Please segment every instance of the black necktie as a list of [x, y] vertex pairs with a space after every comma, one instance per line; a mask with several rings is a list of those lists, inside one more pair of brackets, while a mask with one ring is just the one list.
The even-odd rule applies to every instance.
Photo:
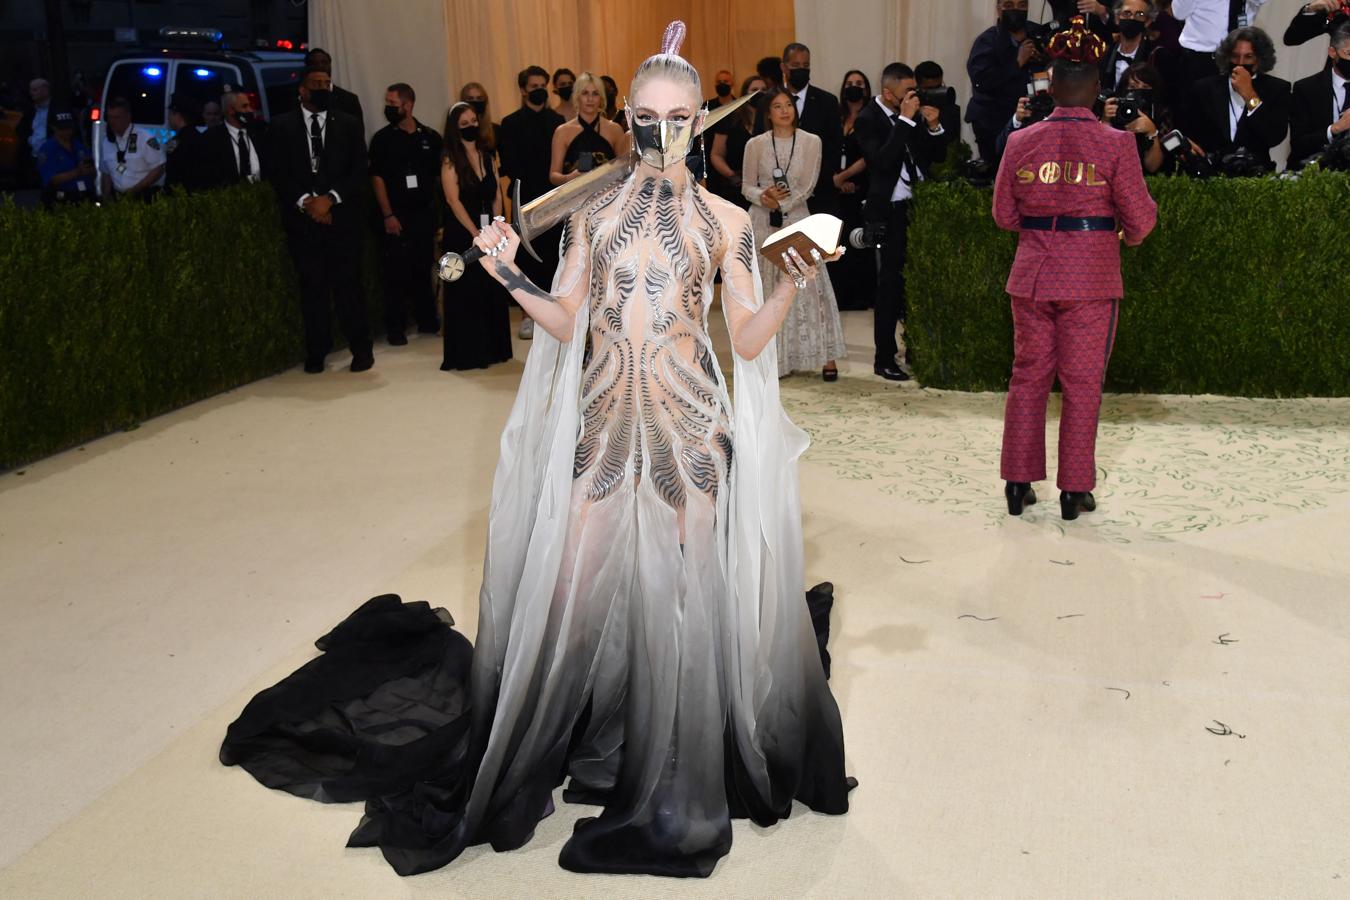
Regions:
[[238, 134], [237, 144], [238, 158], [238, 170], [241, 178], [247, 179], [252, 174], [251, 165], [251, 157], [248, 142], [244, 131], [241, 129]]
[[317, 114], [311, 115], [310, 140], [311, 144], [312, 166], [313, 171], [318, 171], [319, 165], [323, 152], [323, 132]]
[[1229, 7], [1230, 5], [1229, 16], [1228, 29], [1230, 33], [1234, 30], [1239, 27], [1239, 21], [1241, 16], [1245, 11], [1246, 0], [1230, 0]]

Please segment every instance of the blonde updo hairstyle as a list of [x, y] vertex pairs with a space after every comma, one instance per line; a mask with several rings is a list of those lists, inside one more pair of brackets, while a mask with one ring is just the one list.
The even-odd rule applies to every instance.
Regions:
[[668, 80], [687, 87], [691, 94], [691, 109], [697, 110], [703, 103], [701, 83], [697, 70], [678, 53], [688, 32], [684, 22], [677, 20], [670, 23], [665, 30], [661, 52], [645, 60], [637, 69], [630, 87], [630, 104], [635, 104], [638, 93], [647, 82], [655, 80]]

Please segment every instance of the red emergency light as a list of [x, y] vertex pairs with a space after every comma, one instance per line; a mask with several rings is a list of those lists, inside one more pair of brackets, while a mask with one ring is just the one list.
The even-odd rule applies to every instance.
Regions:
[[90, 111], [90, 118], [91, 122], [97, 122], [101, 120], [101, 110], [97, 107], [92, 107]]

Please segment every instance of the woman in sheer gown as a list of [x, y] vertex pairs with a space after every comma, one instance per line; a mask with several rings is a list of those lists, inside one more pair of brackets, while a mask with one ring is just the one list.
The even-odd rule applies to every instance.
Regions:
[[[820, 171], [822, 144], [819, 137], [797, 127], [797, 112], [793, 96], [784, 88], [774, 88], [766, 98], [768, 131], [749, 140], [746, 146], [741, 190], [751, 205], [749, 213], [758, 247], [774, 232], [803, 220], [808, 214], [807, 206]], [[838, 380], [836, 361], [847, 353], [836, 299], [828, 276], [798, 294], [777, 337], [778, 374], [783, 377], [794, 371], [820, 371], [826, 381]], [[771, 292], [784, 276], [775, 266], [767, 265], [761, 269], [765, 292]], [[787, 184], [786, 192], [777, 184], [775, 174], [779, 172]]]
[[[471, 243], [486, 222], [502, 212], [502, 197], [489, 146], [476, 109], [463, 100], [449, 109], [444, 139], [446, 147], [441, 176], [447, 204], [442, 243], [443, 251], [460, 252]], [[480, 369], [512, 358], [508, 300], [503, 291], [480, 270], [469, 269], [459, 281], [443, 283], [443, 371]]]
[[[570, 778], [564, 799], [601, 806], [598, 816], [579, 821], [559, 862], [572, 871], [706, 877], [731, 846], [731, 817], [748, 817], [764, 827], [788, 816], [794, 799], [822, 813], [843, 814], [848, 806], [842, 728], [822, 667], [803, 595], [803, 562], [796, 461], [808, 442], [779, 405], [773, 337], [798, 289], [819, 277], [811, 261], [791, 259], [792, 277], [764, 296], [747, 214], [694, 184], [683, 163], [702, 97], [696, 71], [676, 53], [679, 31], [635, 75], [630, 112], [640, 161], [630, 178], [596, 195], [567, 222], [552, 292], [531, 284], [514, 262], [520, 239], [496, 222], [481, 231], [482, 267], [534, 316], [539, 326], [505, 432], [492, 493], [478, 635], [469, 666], [467, 642], [446, 626], [444, 614], [388, 596], [374, 599], [319, 642], [325, 654], [250, 703], [221, 748], [223, 762], [241, 764], [267, 785], [322, 800], [366, 799], [366, 814], [349, 845], [379, 847], [398, 873], [411, 874], [445, 865], [473, 843], [504, 851], [522, 846], [552, 808], [555, 786]], [[734, 369], [735, 404], [708, 332], [713, 275], [720, 267]]]

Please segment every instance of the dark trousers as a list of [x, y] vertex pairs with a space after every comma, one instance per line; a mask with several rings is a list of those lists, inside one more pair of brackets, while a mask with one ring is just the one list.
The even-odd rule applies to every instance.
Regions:
[[434, 261], [435, 237], [432, 214], [428, 211], [424, 213], [397, 214], [403, 229], [399, 236], [383, 234], [381, 238], [381, 255], [385, 321], [387, 335], [403, 334], [406, 330], [410, 305], [420, 333], [433, 333], [438, 329], [431, 270]]
[[1191, 116], [1192, 89], [1196, 82], [1218, 74], [1219, 70], [1213, 53], [1207, 53], [1181, 48], [1179, 59], [1174, 68], [1176, 78], [1175, 87], [1169, 81], [1169, 94], [1172, 100], [1172, 112], [1178, 122], [1189, 123]]
[[995, 129], [988, 129], [979, 124], [972, 125], [976, 141], [979, 158], [993, 166], [997, 166], [1001, 155], [998, 149], [998, 139], [1002, 130], [1002, 126]]
[[896, 335], [897, 323], [905, 321], [907, 314], [906, 288], [904, 275], [907, 247], [907, 230], [909, 222], [909, 201], [901, 201], [887, 204], [882, 211], [886, 225], [885, 238], [880, 247], [880, 267], [874, 313], [875, 364], [881, 366], [895, 366], [898, 349]]
[[362, 293], [361, 272], [361, 236], [357, 221], [339, 221], [332, 225], [324, 226], [307, 221], [289, 232], [289, 246], [299, 277], [307, 363], [320, 364], [332, 348], [331, 308], [335, 307], [353, 356], [368, 355], [373, 347]]

